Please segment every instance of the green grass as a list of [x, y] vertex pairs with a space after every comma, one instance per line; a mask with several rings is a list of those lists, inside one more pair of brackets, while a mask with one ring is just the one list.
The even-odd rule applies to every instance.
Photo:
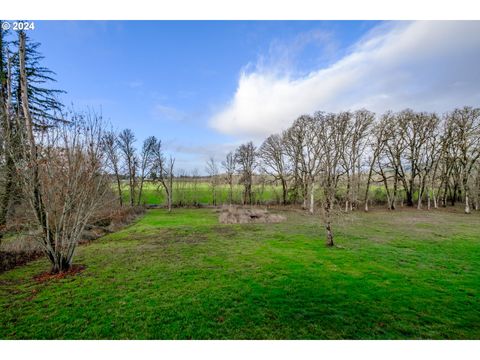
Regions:
[[[213, 202], [213, 194], [210, 182], [200, 181], [194, 183], [191, 179], [181, 180], [174, 180], [173, 190], [173, 203], [176, 205], [192, 205], [196, 204], [211, 205]], [[263, 186], [258, 184], [253, 186], [253, 202], [259, 204], [272, 203], [270, 204], [281, 203], [282, 197], [282, 191], [281, 186], [268, 183]], [[167, 201], [163, 187], [158, 188], [158, 186], [150, 182], [146, 182], [143, 187], [141, 204], [156, 205], [163, 205]], [[216, 186], [217, 204], [229, 204], [229, 186], [223, 183]], [[386, 194], [383, 186], [372, 184], [370, 193], [371, 201], [378, 201], [382, 203], [386, 201]], [[243, 189], [243, 185], [235, 184], [233, 187], [233, 202], [237, 204], [242, 204]], [[125, 182], [122, 189], [123, 193], [123, 200], [128, 204], [129, 198], [128, 186]], [[316, 188], [316, 200], [322, 197], [322, 189]], [[345, 189], [341, 188], [338, 195], [344, 195]], [[363, 188], [360, 193], [364, 194]]]
[[[183, 205], [201, 204], [206, 205], [212, 204], [213, 200], [213, 192], [210, 183], [206, 182], [198, 182], [195, 184], [190, 180], [175, 180], [173, 187], [173, 203]], [[254, 201], [262, 203], [267, 202], [279, 202], [281, 198], [281, 187], [269, 184], [264, 186], [256, 185], [253, 188]], [[165, 193], [161, 186], [159, 191], [157, 186], [149, 182], [146, 182], [142, 191], [142, 204], [165, 204], [166, 200]], [[229, 204], [229, 186], [224, 184], [218, 184], [216, 190], [217, 204]], [[236, 203], [242, 203], [243, 186], [236, 184], [233, 188], [233, 201]], [[123, 198], [127, 203], [129, 199], [128, 187], [125, 183], [123, 189]]]
[[42, 259], [0, 275], [0, 338], [45, 339], [246, 339], [480, 339], [480, 212], [469, 216], [453, 211], [411, 211], [357, 213], [347, 216], [335, 227], [337, 248], [324, 247], [324, 233], [318, 219], [298, 212], [286, 212], [287, 222], [279, 224], [218, 225], [215, 212], [208, 209], [179, 209], [170, 214], [162, 210], [151, 210], [134, 225], [78, 249], [74, 262], [88, 266], [78, 275], [42, 283], [34, 281], [32, 277], [48, 269], [48, 263]]

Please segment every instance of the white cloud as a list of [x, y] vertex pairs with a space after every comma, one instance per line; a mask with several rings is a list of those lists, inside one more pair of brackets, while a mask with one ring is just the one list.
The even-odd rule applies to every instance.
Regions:
[[355, 109], [364, 107], [376, 112], [408, 108], [441, 112], [465, 105], [480, 106], [480, 68], [478, 64], [480, 56], [480, 21], [460, 22], [447, 21], [386, 23], [378, 26], [352, 47], [346, 56], [329, 66], [315, 70], [304, 76], [296, 77], [261, 66], [250, 72], [242, 71], [237, 89], [231, 101], [210, 119], [210, 126], [223, 133], [237, 135], [246, 135], [259, 138], [286, 128], [300, 115], [318, 110], [333, 111]]

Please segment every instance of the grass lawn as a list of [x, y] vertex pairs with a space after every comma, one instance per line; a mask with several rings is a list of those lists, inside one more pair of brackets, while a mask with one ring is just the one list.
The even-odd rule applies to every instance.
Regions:
[[79, 248], [75, 258], [75, 263], [86, 265], [86, 270], [74, 276], [39, 283], [32, 277], [48, 269], [47, 261], [39, 260], [0, 275], [0, 338], [71, 339], [327, 339], [480, 339], [480, 212], [467, 216], [459, 212], [400, 210], [393, 213], [377, 210], [367, 214], [360, 212], [347, 216], [336, 228], [337, 248], [324, 247], [324, 232], [317, 219], [298, 212], [286, 212], [287, 222], [279, 224], [219, 225], [212, 209], [175, 209], [171, 215], [161, 210], [151, 210], [134, 225]]

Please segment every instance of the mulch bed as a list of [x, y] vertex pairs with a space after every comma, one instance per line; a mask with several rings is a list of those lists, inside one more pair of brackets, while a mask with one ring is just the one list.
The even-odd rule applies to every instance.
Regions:
[[34, 280], [40, 283], [56, 279], [62, 279], [67, 277], [74, 276], [80, 273], [84, 270], [85, 270], [86, 266], [78, 264], [79, 265], [72, 265], [70, 269], [68, 271], [59, 273], [53, 274], [50, 272], [44, 272], [38, 275], [34, 276]]

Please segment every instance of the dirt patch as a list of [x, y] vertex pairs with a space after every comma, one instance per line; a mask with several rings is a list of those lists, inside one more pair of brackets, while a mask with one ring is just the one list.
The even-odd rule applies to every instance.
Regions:
[[72, 265], [70, 269], [68, 271], [60, 273], [54, 274], [50, 272], [44, 272], [38, 275], [34, 276], [34, 280], [40, 283], [55, 279], [62, 279], [67, 277], [74, 276], [82, 272], [82, 271], [86, 269], [86, 265]]
[[267, 210], [252, 208], [226, 207], [228, 208], [222, 208], [219, 217], [219, 222], [223, 224], [236, 224], [259, 223], [277, 223], [285, 221], [286, 217], [282, 215], [269, 213]]

